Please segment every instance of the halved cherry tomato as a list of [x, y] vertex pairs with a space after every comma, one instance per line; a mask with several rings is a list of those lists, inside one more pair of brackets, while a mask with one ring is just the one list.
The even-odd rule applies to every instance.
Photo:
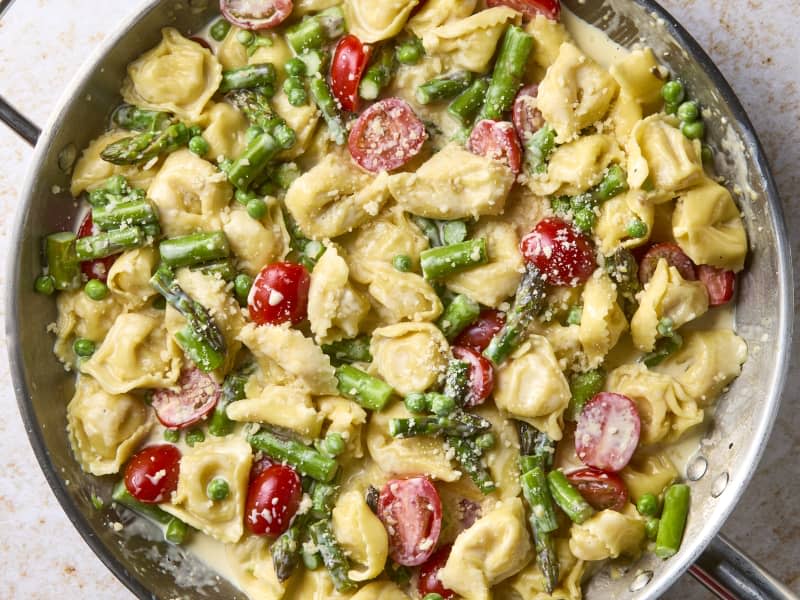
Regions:
[[375, 103], [364, 111], [355, 122], [349, 136], [349, 149], [352, 157], [359, 166], [372, 173], [395, 170], [404, 165], [419, 153], [428, 135], [424, 125], [407, 102], [398, 98], [388, 98]]
[[258, 324], [280, 324], [288, 321], [295, 325], [303, 321], [307, 315], [308, 296], [310, 285], [310, 277], [308, 271], [300, 264], [285, 262], [271, 264], [264, 267], [256, 278], [251, 288], [248, 299], [248, 306], [251, 319]]
[[697, 268], [698, 279], [703, 282], [708, 292], [710, 306], [719, 306], [725, 304], [730, 301], [733, 296], [735, 287], [735, 273], [730, 270], [725, 270], [713, 267], [709, 265], [699, 265]]
[[480, 352], [486, 349], [494, 336], [500, 331], [505, 323], [505, 314], [493, 309], [484, 309], [480, 314], [477, 320], [462, 331], [455, 339], [453, 345], [467, 347]]
[[232, 23], [244, 29], [255, 30], [266, 29], [275, 27], [281, 23], [293, 12], [293, 0], [220, 0], [220, 9], [224, 17]]
[[519, 91], [513, 104], [512, 119], [520, 140], [525, 141], [530, 136], [537, 132], [545, 123], [544, 118], [539, 110], [536, 106], [536, 100], [538, 96], [538, 84], [533, 84], [523, 88]]
[[629, 398], [621, 394], [602, 392], [595, 395], [584, 407], [577, 420], [575, 439], [576, 454], [585, 465], [606, 471], [617, 472], [625, 467], [636, 449], [640, 437], [641, 423], [636, 404]]
[[573, 287], [588, 280], [597, 266], [594, 246], [591, 240], [564, 220], [557, 218], [546, 218], [539, 222], [532, 231], [521, 240], [520, 249], [527, 262], [533, 264], [545, 277], [547, 282], [553, 285], [564, 285]]
[[491, 362], [474, 349], [467, 347], [454, 346], [450, 349], [453, 355], [457, 360], [468, 362], [469, 366], [469, 389], [464, 403], [468, 408], [482, 404], [492, 393], [494, 384], [494, 370]]
[[436, 593], [446, 600], [452, 600], [455, 596], [455, 592], [445, 587], [438, 578], [438, 572], [446, 563], [452, 548], [451, 544], [440, 548], [420, 567], [419, 577], [417, 587], [420, 597], [424, 597], [428, 594]]
[[249, 485], [245, 508], [245, 522], [249, 530], [256, 535], [278, 536], [288, 528], [299, 507], [303, 492], [301, 480], [296, 471], [288, 466], [280, 464], [273, 464], [265, 469], [254, 478]]
[[421, 565], [433, 554], [441, 531], [442, 517], [442, 509], [440, 497], [434, 485], [423, 475], [404, 479], [390, 480], [382, 489], [378, 503], [378, 515], [386, 528], [389, 536], [389, 553], [394, 561], [405, 566], [414, 566]]
[[368, 65], [372, 47], [363, 44], [355, 35], [349, 34], [340, 39], [335, 50], [330, 71], [332, 92], [339, 102], [343, 110], [350, 112], [356, 112], [359, 108], [359, 85], [364, 71]]
[[[97, 279], [106, 282], [110, 269], [120, 254], [116, 254], [105, 258], [80, 262], [82, 273], [89, 279]], [[91, 212], [89, 210], [81, 223], [77, 233], [78, 238], [88, 237], [97, 234], [100, 230], [94, 227]]]
[[169, 500], [171, 493], [176, 490], [179, 476], [181, 453], [176, 446], [169, 444], [160, 444], [146, 447], [133, 456], [126, 467], [124, 480], [127, 491], [142, 503], [157, 503]]
[[638, 275], [641, 283], [644, 285], [649, 281], [656, 269], [659, 261], [662, 258], [666, 260], [670, 266], [674, 266], [685, 280], [689, 280], [693, 281], [697, 279], [694, 263], [681, 249], [677, 244], [667, 242], [655, 244], [649, 247], [640, 262]]
[[493, 7], [503, 5], [508, 6], [522, 13], [526, 18], [531, 19], [535, 18], [537, 14], [541, 14], [552, 20], [558, 20], [561, 12], [560, 0], [487, 0], [487, 7]]
[[495, 121], [486, 119], [478, 122], [474, 127], [466, 145], [467, 149], [474, 154], [486, 157], [506, 163], [515, 174], [519, 173], [521, 169], [522, 151], [516, 131], [512, 123], [505, 121]]
[[193, 367], [183, 369], [177, 383], [178, 389], [163, 388], [155, 391], [152, 398], [152, 406], [158, 419], [166, 428], [185, 428], [198, 422], [206, 417], [215, 407], [221, 394], [221, 388], [211, 376]]
[[590, 467], [567, 473], [567, 478], [572, 485], [576, 487], [581, 494], [592, 507], [599, 511], [609, 509], [620, 511], [624, 508], [628, 500], [628, 491], [622, 479], [616, 473], [612, 473]]

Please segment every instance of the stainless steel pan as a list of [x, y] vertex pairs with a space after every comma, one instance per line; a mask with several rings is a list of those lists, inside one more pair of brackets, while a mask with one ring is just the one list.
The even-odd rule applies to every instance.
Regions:
[[[657, 51], [659, 58], [688, 82], [694, 97], [713, 111], [715, 118], [708, 120], [711, 140], [715, 140], [717, 169], [737, 191], [752, 249], [745, 273], [740, 280], [736, 319], [737, 331], [747, 340], [751, 354], [742, 374], [720, 401], [712, 427], [687, 470], [692, 483], [693, 505], [681, 553], [666, 562], [647, 556], [618, 579], [599, 573], [587, 587], [586, 598], [658, 598], [687, 569], [721, 597], [795, 599], [793, 594], [721, 537], [714, 537], [737, 502], [758, 463], [776, 415], [787, 366], [793, 318], [792, 271], [782, 211], [776, 188], [754, 129], [730, 87], [702, 49], [668, 13], [651, 0], [565, 0], [575, 13], [605, 30], [616, 41], [629, 47], [643, 39]], [[103, 118], [119, 101], [118, 92], [127, 62], [158, 42], [160, 28], [170, 24], [185, 32], [196, 31], [217, 13], [212, 0], [153, 0], [121, 27], [88, 59], [62, 97], [43, 133], [6, 103], [0, 100], [0, 118], [31, 143], [38, 141], [19, 202], [8, 264], [6, 327], [12, 375], [19, 406], [33, 449], [52, 489], [79, 532], [112, 572], [140, 598], [213, 597], [243, 598], [241, 594], [182, 551], [164, 544], [155, 530], [135, 522], [118, 533], [108, 524], [114, 521], [131, 522], [128, 514], [94, 510], [89, 495], [99, 490], [108, 498], [111, 482], [84, 475], [72, 457], [65, 430], [65, 407], [73, 391], [73, 377], [62, 369], [51, 352], [52, 340], [44, 328], [57, 316], [53, 300], [33, 294], [33, 281], [39, 270], [39, 245], [43, 234], [72, 226], [76, 208], [66, 193], [52, 194], [55, 185], [67, 191], [72, 157], [103, 129]], [[0, 0], [0, 15], [10, 2]]]

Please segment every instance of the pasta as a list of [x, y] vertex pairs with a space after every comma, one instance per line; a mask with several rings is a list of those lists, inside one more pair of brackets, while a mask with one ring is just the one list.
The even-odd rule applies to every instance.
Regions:
[[569, 546], [573, 555], [580, 560], [589, 561], [603, 560], [609, 558], [616, 558], [623, 554], [630, 555], [638, 554], [645, 535], [644, 519], [637, 513], [632, 505], [628, 504], [625, 510], [621, 512], [607, 509], [599, 512], [580, 525], [576, 523], [572, 525]]
[[384, 380], [401, 394], [406, 395], [413, 392], [423, 392], [436, 383], [445, 371], [447, 363], [446, 357], [449, 346], [441, 331], [434, 325], [427, 323], [404, 323], [375, 329], [371, 343], [371, 351], [374, 367]]
[[375, 43], [393, 37], [400, 31], [407, 21], [412, 10], [419, 4], [419, 0], [386, 0], [377, 5], [364, 0], [345, 0], [343, 6], [346, 20], [352, 33], [365, 43]]
[[334, 531], [343, 548], [350, 558], [354, 566], [348, 574], [353, 581], [366, 581], [374, 578], [382, 572], [388, 556], [388, 536], [383, 524], [367, 505], [361, 492], [350, 491], [342, 494], [333, 510], [332, 517]]

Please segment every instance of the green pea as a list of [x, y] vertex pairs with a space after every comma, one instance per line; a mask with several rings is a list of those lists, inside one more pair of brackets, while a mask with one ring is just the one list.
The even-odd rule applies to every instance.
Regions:
[[89, 298], [96, 301], [102, 300], [109, 294], [109, 290], [105, 283], [97, 279], [91, 279], [85, 284], [84, 291]]
[[567, 323], [570, 325], [580, 325], [582, 318], [582, 306], [573, 306], [570, 310], [567, 317]]
[[596, 220], [596, 215], [591, 207], [582, 207], [573, 211], [573, 222], [575, 226], [583, 232], [590, 232], [594, 227]]
[[35, 281], [34, 288], [36, 292], [45, 295], [52, 295], [55, 290], [55, 282], [53, 277], [49, 275], [40, 275]]
[[427, 398], [423, 393], [411, 393], [404, 398], [405, 407], [412, 413], [419, 414], [427, 412], [430, 408]]
[[410, 257], [404, 254], [400, 254], [393, 257], [392, 263], [394, 267], [397, 271], [403, 272], [407, 272], [411, 270], [412, 266], [412, 261]]
[[228, 33], [232, 25], [228, 21], [223, 18], [218, 20], [211, 26], [210, 30], [210, 34], [212, 38], [216, 41], [220, 42], [224, 40]]
[[297, 76], [290, 76], [285, 80], [283, 84], [283, 88], [284, 92], [288, 94], [291, 90], [296, 89], [305, 89], [305, 86], [301, 78]]
[[191, 429], [186, 433], [185, 438], [186, 443], [191, 447], [198, 443], [202, 443], [205, 439], [205, 435], [202, 429]]
[[267, 84], [256, 88], [256, 91], [268, 98], [272, 98], [276, 93], [276, 89], [274, 85], [270, 84]]
[[190, 151], [198, 156], [203, 157], [208, 153], [210, 148], [208, 142], [201, 136], [195, 136], [190, 139], [188, 146]]
[[684, 136], [692, 140], [697, 139], [701, 139], [705, 134], [705, 124], [701, 121], [697, 121], [689, 123], [686, 122], [681, 125], [681, 130]]
[[648, 517], [653, 517], [657, 516], [659, 507], [659, 500], [653, 493], [644, 493], [639, 499], [636, 504], [636, 508], [641, 515]]
[[627, 224], [626, 231], [629, 237], [634, 238], [642, 238], [646, 236], [648, 232], [648, 225], [639, 219], [634, 219]]
[[435, 393], [430, 395], [430, 399], [431, 411], [438, 416], [447, 416], [455, 410], [456, 406], [455, 400], [449, 396], [443, 394]]
[[175, 443], [179, 442], [180, 438], [180, 429], [165, 429], [163, 433], [163, 439], [168, 442]]
[[714, 158], [714, 153], [712, 147], [704, 143], [701, 148], [701, 158], [704, 163], [712, 163]]
[[322, 449], [324, 453], [332, 457], [339, 456], [345, 449], [345, 441], [342, 435], [337, 432], [329, 432], [326, 436], [322, 443]]
[[645, 527], [646, 535], [649, 540], [655, 541], [657, 537], [658, 531], [660, 524], [660, 519], [656, 518], [649, 518], [646, 520]]
[[677, 105], [683, 101], [685, 97], [685, 89], [683, 83], [679, 80], [676, 79], [665, 83], [661, 92], [664, 99], [667, 103]]
[[255, 35], [251, 32], [247, 30], [242, 30], [236, 33], [236, 38], [238, 42], [245, 46], [250, 46], [255, 40]]
[[165, 532], [165, 539], [174, 544], [182, 544], [184, 541], [188, 532], [188, 525], [176, 517], [172, 517], [168, 523]]
[[245, 273], [241, 273], [234, 279], [234, 291], [237, 299], [241, 305], [247, 305], [249, 294], [254, 281], [252, 277]]
[[475, 443], [477, 447], [486, 450], [493, 448], [496, 442], [496, 438], [492, 432], [487, 432], [480, 435], [475, 438]]
[[214, 501], [220, 501], [224, 500], [229, 496], [230, 490], [228, 482], [222, 478], [218, 477], [211, 480], [207, 485], [206, 492], [208, 498]]
[[677, 114], [680, 119], [685, 122], [694, 122], [700, 117], [700, 111], [697, 102], [693, 101], [688, 101], [681, 103], [677, 110]]
[[411, 39], [406, 42], [398, 46], [396, 50], [396, 58], [402, 65], [415, 65], [420, 61], [424, 52], [420, 39]]
[[252, 218], [256, 220], [260, 220], [266, 215], [267, 209], [266, 203], [262, 199], [258, 198], [253, 198], [247, 202], [247, 209], [248, 215]]
[[153, 308], [160, 310], [164, 310], [166, 307], [166, 300], [164, 296], [159, 295], [155, 297], [152, 303]]
[[321, 565], [321, 558], [319, 553], [311, 553], [303, 551], [302, 554], [302, 558], [305, 568], [312, 571], [318, 569]]
[[665, 102], [665, 112], [669, 115], [673, 115], [677, 114], [677, 111], [679, 107], [679, 104], [675, 103], [671, 103], [667, 102], [666, 104]]
[[658, 334], [662, 337], [671, 337], [674, 333], [674, 323], [672, 319], [666, 317], [661, 319], [657, 325], [657, 330]]
[[292, 88], [287, 94], [287, 99], [290, 105], [297, 107], [303, 106], [307, 104], [308, 100], [308, 96], [304, 88]]
[[194, 126], [189, 127], [189, 136], [190, 138], [202, 135], [203, 131], [201, 127], [197, 125], [192, 125]]
[[245, 133], [245, 141], [249, 144], [252, 140], [264, 133], [264, 131], [261, 127], [255, 126], [249, 126]]
[[306, 73], [306, 64], [300, 58], [294, 57], [292, 59], [288, 60], [284, 66], [286, 72], [289, 76], [298, 77], [304, 76]]
[[83, 358], [90, 357], [95, 351], [96, 347], [95, 343], [91, 340], [84, 338], [77, 338], [73, 344], [73, 349], [76, 355]]
[[442, 595], [441, 595], [437, 593], [429, 593], [424, 596], [423, 600], [444, 600]]

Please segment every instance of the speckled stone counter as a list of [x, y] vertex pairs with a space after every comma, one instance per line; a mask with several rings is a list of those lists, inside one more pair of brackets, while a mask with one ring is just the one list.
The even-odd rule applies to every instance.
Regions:
[[[795, 208], [800, 182], [800, 3], [796, 0], [662, 0], [662, 4], [673, 13], [710, 53], [743, 102], [767, 150], [786, 206], [796, 267], [800, 253], [800, 209]], [[0, 351], [0, 530], [0, 562], [3, 566], [0, 599], [91, 598], [95, 600], [128, 599], [132, 597], [85, 545], [60, 508], [40, 472], [26, 438], [11, 389], [3, 339]], [[0, 21], [0, 91], [34, 121], [42, 124], [80, 63], [103, 38], [106, 31], [135, 8], [139, 2], [83, 0], [19, 0]], [[800, 517], [796, 509], [800, 485], [800, 408], [797, 404], [797, 392], [800, 388], [800, 366], [794, 361], [780, 415], [760, 466], [741, 503], [722, 531], [800, 594]], [[7, 246], [17, 197], [32, 149], [0, 124], [0, 257], [15, 250]], [[666, 597], [689, 600], [712, 596], [686, 575]], [[800, 348], [795, 342], [795, 357]]]

